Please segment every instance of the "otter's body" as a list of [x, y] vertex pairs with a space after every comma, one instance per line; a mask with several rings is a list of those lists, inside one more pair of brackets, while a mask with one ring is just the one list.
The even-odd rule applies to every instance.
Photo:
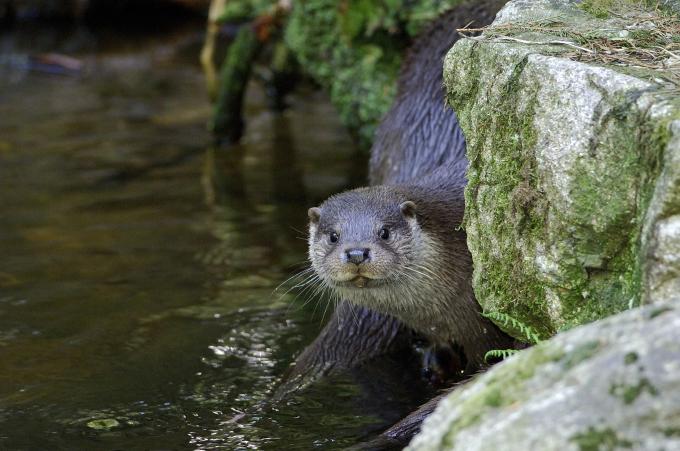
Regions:
[[[345, 300], [395, 318], [426, 337], [437, 346], [454, 343], [462, 347], [467, 361], [466, 373], [471, 373], [483, 366], [483, 356], [488, 350], [509, 348], [515, 343], [482, 315], [471, 287], [472, 263], [464, 232], [460, 230], [464, 209], [463, 189], [466, 183], [465, 172], [467, 166], [465, 139], [454, 111], [445, 106], [442, 84], [442, 59], [458, 37], [455, 29], [473, 22], [477, 25], [489, 24], [504, 1], [488, 0], [463, 4], [443, 14], [416, 40], [406, 56], [395, 102], [380, 124], [371, 151], [369, 176], [372, 187], [358, 189], [327, 200], [329, 206], [346, 196], [382, 197], [386, 191], [416, 203], [416, 218], [421, 232], [418, 246], [425, 275], [409, 274], [399, 283], [372, 289], [370, 280], [365, 288], [347, 286], [334, 290]], [[378, 211], [365, 200], [366, 208], [363, 212]], [[354, 220], [346, 217], [346, 225]], [[361, 208], [354, 218], [361, 217]]]
[[472, 263], [467, 247], [465, 233], [459, 229], [464, 213], [464, 167], [455, 163], [446, 163], [422, 178], [408, 183], [360, 188], [331, 197], [319, 207], [310, 210], [309, 254], [312, 266], [325, 284], [343, 300], [395, 317], [438, 347], [456, 345], [462, 349], [470, 372], [480, 368], [486, 351], [508, 347], [508, 338], [482, 316], [471, 287]]
[[[469, 24], [480, 27], [491, 23], [504, 0], [480, 0], [462, 3], [442, 15], [415, 40], [405, 59], [398, 83], [397, 97], [378, 128], [371, 152], [369, 177], [372, 187], [355, 190], [332, 197], [311, 214], [310, 257], [320, 276], [338, 270], [344, 279], [333, 290], [342, 300], [331, 319], [316, 339], [296, 360], [274, 398], [279, 399], [325, 374], [364, 366], [385, 355], [407, 358], [415, 348], [412, 330], [418, 331], [436, 345], [454, 342], [467, 354], [458, 361], [467, 363], [463, 369], [468, 376], [481, 368], [484, 354], [488, 349], [505, 349], [513, 345], [513, 341], [480, 315], [480, 308], [473, 295], [471, 287], [472, 261], [465, 242], [465, 233], [459, 229], [464, 209], [463, 190], [466, 180], [465, 140], [454, 112], [445, 106], [442, 75], [443, 57], [459, 37], [455, 30]], [[378, 244], [383, 220], [388, 217], [395, 220], [392, 225], [397, 234], [411, 234], [411, 250], [407, 249], [408, 240], [376, 247], [383, 263], [374, 262], [368, 276], [386, 274], [408, 255], [427, 268], [402, 269], [385, 280], [374, 280], [340, 269], [340, 235], [336, 243], [320, 242], [330, 238], [330, 224], [346, 227], [342, 235], [356, 236], [356, 245], [346, 249], [355, 251], [346, 258], [363, 263], [365, 247], [360, 243]], [[432, 400], [377, 439], [383, 444], [369, 449], [383, 449], [385, 444], [404, 446], [418, 429], [421, 421], [437, 404]], [[335, 262], [323, 270], [323, 258], [335, 258]], [[336, 250], [331, 252], [329, 245], [337, 243]]]

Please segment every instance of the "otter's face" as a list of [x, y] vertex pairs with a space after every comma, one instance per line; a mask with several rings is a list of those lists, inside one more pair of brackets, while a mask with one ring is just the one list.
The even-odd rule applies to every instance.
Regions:
[[380, 287], [408, 276], [405, 269], [413, 255], [413, 241], [417, 233], [416, 206], [413, 202], [386, 195], [377, 188], [365, 188], [344, 193], [331, 197], [319, 207], [309, 209], [309, 256], [313, 267], [317, 273], [330, 287], [343, 290], [362, 289]]

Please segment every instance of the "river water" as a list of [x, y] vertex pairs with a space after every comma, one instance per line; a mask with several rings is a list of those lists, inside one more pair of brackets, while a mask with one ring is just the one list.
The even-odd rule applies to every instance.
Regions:
[[[306, 297], [276, 286], [304, 266], [306, 210], [329, 194], [363, 182], [365, 162], [323, 95], [306, 87], [291, 97], [291, 108], [283, 114], [273, 114], [257, 84], [249, 89], [246, 111], [248, 128], [242, 144], [226, 149], [213, 149], [206, 127], [210, 112], [197, 59], [200, 28], [154, 36], [132, 36], [111, 44], [82, 30], [4, 33], [1, 38], [0, 99], [0, 449], [339, 449], [377, 432], [414, 406], [400, 398], [378, 399], [348, 375], [326, 379], [267, 413], [254, 413], [236, 426], [228, 420], [269, 395], [294, 357], [313, 339], [328, 316], [323, 298], [304, 304]], [[27, 54], [43, 50], [58, 50], [77, 56], [85, 64], [79, 74], [52, 74], [29, 70]]]

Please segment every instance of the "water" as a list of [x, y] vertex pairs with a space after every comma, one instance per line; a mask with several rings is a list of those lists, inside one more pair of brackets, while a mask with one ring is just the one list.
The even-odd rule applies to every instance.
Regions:
[[[363, 182], [365, 163], [323, 95], [305, 88], [291, 99], [292, 108], [282, 115], [271, 114], [257, 85], [250, 88], [247, 107], [248, 129], [242, 144], [226, 150], [212, 148], [205, 125], [210, 112], [199, 67], [194, 63], [201, 30], [191, 29], [154, 37], [134, 37], [111, 46], [83, 31], [3, 34], [0, 73], [0, 399], [0, 449], [280, 449], [339, 448], [375, 434], [412, 408], [420, 398], [402, 385], [403, 397], [386, 390], [385, 373], [360, 382], [351, 374], [326, 379], [272, 409], [251, 414], [238, 426], [228, 420], [267, 398], [294, 357], [314, 338], [323, 324], [324, 299], [302, 307], [302, 300], [275, 287], [304, 265], [306, 210], [329, 194]], [[55, 44], [84, 61], [81, 74], [51, 75], [27, 70], [27, 49], [48, 50]]]

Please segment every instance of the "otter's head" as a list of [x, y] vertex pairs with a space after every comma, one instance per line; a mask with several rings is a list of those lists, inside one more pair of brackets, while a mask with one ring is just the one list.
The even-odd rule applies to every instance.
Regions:
[[313, 268], [328, 286], [350, 296], [352, 291], [376, 289], [412, 277], [408, 270], [412, 261], [418, 257], [415, 251], [420, 247], [415, 245], [420, 236], [420, 230], [416, 217], [417, 205], [404, 196], [392, 190], [378, 186], [350, 191], [333, 196], [318, 207], [309, 209], [309, 257]]

